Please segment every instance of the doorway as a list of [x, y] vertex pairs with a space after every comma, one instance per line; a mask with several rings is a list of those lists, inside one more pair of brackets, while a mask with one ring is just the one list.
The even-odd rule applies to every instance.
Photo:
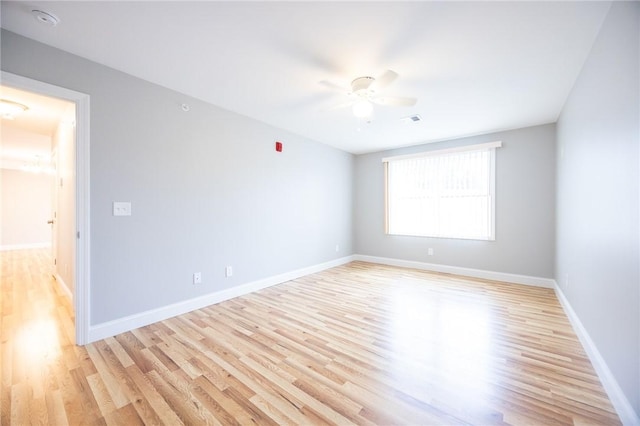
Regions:
[[[65, 250], [65, 257], [68, 263], [65, 268], [57, 264], [57, 271], [68, 286], [72, 290], [75, 315], [75, 341], [79, 346], [89, 342], [89, 302], [90, 282], [89, 259], [90, 238], [89, 231], [89, 96], [85, 94], [6, 72], [1, 72], [2, 87], [19, 90], [38, 95], [65, 101], [70, 105], [66, 118], [67, 122], [60, 126], [60, 134], [56, 135], [59, 143], [69, 145], [65, 148], [59, 145], [56, 150], [57, 173], [55, 183], [59, 199], [51, 204], [58, 204], [56, 216], [57, 239], [56, 246], [56, 258], [61, 259], [61, 250]], [[66, 239], [68, 245], [63, 248], [61, 239]], [[76, 143], [69, 144], [70, 140]], [[62, 274], [67, 276], [66, 281]], [[62, 208], [66, 209], [63, 214]]]
[[2, 130], [0, 158], [2, 171], [2, 231], [0, 237], [2, 249], [24, 249], [51, 246], [50, 272], [65, 293], [72, 297], [74, 290], [73, 263], [74, 252], [73, 247], [75, 220], [75, 188], [73, 184], [75, 163], [75, 103], [14, 88], [0, 85], [1, 94], [0, 109]]

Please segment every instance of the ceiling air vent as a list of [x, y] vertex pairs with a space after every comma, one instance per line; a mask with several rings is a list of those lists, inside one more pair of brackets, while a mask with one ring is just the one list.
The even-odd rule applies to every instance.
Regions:
[[418, 122], [422, 121], [422, 119], [419, 114], [418, 116], [417, 114], [411, 116], [402, 118], [401, 121], [402, 123], [406, 124]]

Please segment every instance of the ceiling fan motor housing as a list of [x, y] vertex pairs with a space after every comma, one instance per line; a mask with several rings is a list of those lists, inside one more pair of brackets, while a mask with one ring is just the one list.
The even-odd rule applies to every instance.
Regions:
[[353, 80], [351, 84], [352, 90], [355, 94], [361, 91], [367, 91], [371, 85], [375, 80], [375, 78], [367, 76], [363, 76], [365, 77], [360, 77]]

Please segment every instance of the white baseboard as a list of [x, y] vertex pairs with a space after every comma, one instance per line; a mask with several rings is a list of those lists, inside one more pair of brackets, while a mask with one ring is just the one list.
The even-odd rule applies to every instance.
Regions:
[[44, 248], [51, 248], [51, 242], [41, 242], [39, 243], [18, 244], [10, 245], [4, 245], [0, 246], [0, 251], [19, 250], [29, 249]]
[[68, 298], [73, 301], [73, 295], [70, 289], [62, 278], [58, 273], [54, 273], [54, 276], [55, 280], [59, 287]]
[[486, 279], [533, 286], [549, 288], [554, 288], [555, 281], [553, 279], [529, 276], [507, 273], [444, 265], [390, 258], [362, 255], [353, 255], [355, 260], [416, 269], [447, 273], [477, 278]]
[[352, 255], [327, 262], [307, 267], [248, 283], [202, 296], [126, 317], [96, 325], [89, 325], [88, 343], [109, 337], [195, 310], [250, 293], [307, 275], [348, 263], [354, 260]]
[[624, 394], [593, 341], [559, 286], [554, 282], [555, 292], [574, 330], [586, 352], [603, 386], [623, 424], [627, 426], [635, 426], [640, 425], [640, 416], [636, 413], [631, 404]]

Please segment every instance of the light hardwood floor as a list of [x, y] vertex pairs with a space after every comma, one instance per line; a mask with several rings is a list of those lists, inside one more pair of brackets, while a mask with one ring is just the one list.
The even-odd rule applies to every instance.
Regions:
[[73, 345], [73, 319], [70, 304], [49, 275], [49, 257], [46, 250], [2, 252], [1, 350], [1, 425], [50, 424], [54, 425], [215, 424], [449, 424], [545, 424], [620, 424], [617, 417], [552, 290], [356, 262], [302, 278], [81, 347]]

